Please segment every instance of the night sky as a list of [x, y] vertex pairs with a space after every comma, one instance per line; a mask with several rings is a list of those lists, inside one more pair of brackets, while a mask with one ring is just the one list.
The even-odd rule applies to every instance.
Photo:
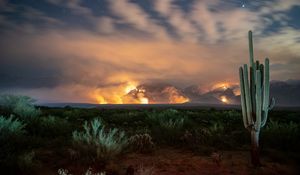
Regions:
[[238, 69], [241, 64], [248, 63], [248, 43], [247, 38], [248, 30], [252, 30], [254, 38], [255, 59], [263, 60], [266, 56], [270, 58], [271, 66], [271, 79], [276, 82], [299, 84], [300, 66], [300, 0], [156, 0], [0, 0], [0, 92], [29, 95], [41, 102], [132, 103], [180, 103], [192, 101], [213, 102], [212, 96], [221, 102], [235, 101], [234, 97], [238, 96]]

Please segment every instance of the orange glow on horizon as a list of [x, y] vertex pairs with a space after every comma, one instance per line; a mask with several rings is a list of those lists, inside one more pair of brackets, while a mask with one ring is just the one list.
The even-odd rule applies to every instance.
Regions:
[[220, 98], [223, 103], [228, 103], [228, 98], [227, 100], [226, 96], [221, 96], [221, 98]]
[[[116, 86], [112, 87], [98, 88], [92, 91], [91, 92], [89, 97], [93, 99], [94, 103], [101, 104], [138, 104], [161, 103], [161, 101], [154, 101], [155, 98], [150, 98], [149, 95], [154, 92], [146, 92], [146, 89], [142, 88], [143, 87], [138, 88], [138, 83], [134, 81], [127, 81], [129, 82]], [[176, 104], [188, 102], [190, 101], [190, 99], [183, 95], [179, 90], [175, 88], [170, 86], [171, 87], [167, 87], [162, 91], [160, 93], [166, 96], [168, 96], [168, 100], [164, 103], [169, 103], [173, 104], [178, 103]]]
[[[129, 81], [126, 83], [122, 84], [118, 86], [102, 88], [98, 88], [93, 91], [90, 93], [90, 97], [94, 99], [93, 101], [98, 104], [148, 104], [149, 100], [145, 95], [146, 90], [144, 89], [137, 89], [138, 82], [134, 81]], [[129, 93], [135, 89], [136, 93]]]
[[136, 85], [135, 84], [137, 83], [129, 82], [125, 88], [125, 90], [124, 90], [127, 95], [130, 91], [131, 91], [135, 89], [136, 89]]
[[143, 104], [149, 104], [149, 102], [148, 98], [143, 97], [143, 98], [140, 99], [140, 103]]
[[97, 104], [107, 104], [107, 101], [101, 96], [97, 96], [96, 98]]
[[223, 83], [218, 83], [214, 85], [213, 85], [212, 89], [217, 89], [222, 88], [224, 90], [228, 89], [232, 84], [227, 82], [221, 82]]

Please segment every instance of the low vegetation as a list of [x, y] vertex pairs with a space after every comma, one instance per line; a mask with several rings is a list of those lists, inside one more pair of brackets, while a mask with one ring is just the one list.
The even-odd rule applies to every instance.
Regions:
[[89, 123], [85, 122], [83, 126], [84, 131], [77, 131], [77, 130], [72, 133], [72, 137], [75, 144], [78, 149], [87, 154], [91, 153], [90, 158], [97, 160], [108, 160], [121, 153], [128, 142], [125, 132], [120, 131], [115, 128], [107, 130], [100, 119], [96, 118]]
[[[107, 174], [103, 172], [99, 173], [93, 173], [91, 169], [90, 168], [82, 175], [105, 175]], [[71, 175], [73, 174], [69, 173], [69, 171], [65, 169], [59, 169], [58, 171], [58, 175]]]
[[14, 160], [18, 158], [18, 154], [22, 154], [22, 149], [19, 149], [19, 144], [21, 144], [23, 139], [26, 132], [24, 128], [25, 128], [25, 124], [13, 116], [8, 117], [0, 116], [0, 167], [5, 164], [9, 167], [14, 164]]
[[0, 98], [0, 106], [1, 106], [5, 109], [23, 118], [35, 117], [39, 116], [41, 112], [40, 110], [35, 108], [35, 105], [34, 107], [35, 100], [27, 96], [6, 95], [1, 95]]
[[129, 140], [129, 146], [130, 146], [132, 150], [142, 153], [149, 153], [153, 151], [155, 146], [154, 142], [153, 142], [152, 138], [149, 134], [145, 133], [147, 134], [136, 134], [130, 137]]
[[[129, 167], [122, 168], [124, 160], [128, 155], [155, 156], [160, 156], [162, 150], [174, 150], [189, 151], [195, 156], [210, 157], [216, 153], [231, 151], [239, 151], [248, 153], [250, 147], [248, 134], [244, 127], [240, 110], [226, 110], [204, 109], [200, 110], [174, 109], [161, 109], [129, 110], [123, 109], [115, 110], [101, 109], [59, 108], [37, 107], [33, 105], [33, 101], [26, 97], [1, 96], [0, 117], [0, 171], [9, 174], [40, 174], [45, 171], [51, 172], [50, 174], [82, 174], [100, 172], [106, 172], [106, 174], [125, 174], [126, 170], [130, 171]], [[269, 156], [267, 160], [272, 162], [291, 165], [300, 160], [300, 154], [299, 150], [300, 142], [299, 138], [300, 116], [300, 111], [275, 111], [270, 112], [266, 127], [262, 132], [260, 142], [263, 155]], [[39, 111], [37, 115], [22, 115], [14, 109], [20, 101], [28, 105], [20, 105]], [[135, 174], [155, 174], [154, 168], [142, 168], [134, 167]], [[223, 160], [217, 163], [222, 165], [222, 161], [228, 157], [222, 155]], [[57, 172], [59, 168], [66, 168], [61, 170]], [[89, 170], [91, 166], [94, 171]]]

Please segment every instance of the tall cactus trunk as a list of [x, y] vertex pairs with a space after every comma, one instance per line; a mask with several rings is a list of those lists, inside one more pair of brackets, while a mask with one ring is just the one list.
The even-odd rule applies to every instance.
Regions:
[[251, 158], [253, 166], [259, 166], [261, 165], [259, 157], [259, 136], [260, 130], [266, 123], [268, 115], [268, 111], [274, 108], [275, 102], [273, 97], [269, 105], [269, 91], [270, 87], [269, 78], [269, 60], [267, 57], [265, 60], [265, 64], [260, 64], [259, 61], [254, 62], [254, 58], [252, 37], [252, 33], [250, 30], [248, 34], [249, 44], [250, 61], [249, 68], [249, 72], [247, 64], [244, 64], [239, 70], [240, 81], [241, 95], [241, 102], [243, 119], [244, 127], [250, 132], [251, 136]]
[[258, 132], [254, 130], [252, 130], [251, 133], [251, 159], [252, 165], [258, 167], [256, 166], [261, 166], [259, 152], [259, 132]]

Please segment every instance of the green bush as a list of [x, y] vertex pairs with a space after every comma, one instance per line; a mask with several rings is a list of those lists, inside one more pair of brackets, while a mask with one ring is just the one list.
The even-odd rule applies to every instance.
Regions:
[[33, 117], [39, 116], [41, 112], [40, 110], [35, 108], [34, 104], [35, 100], [27, 96], [9, 95], [1, 95], [0, 98], [0, 106], [19, 116], [24, 118]]
[[146, 133], [147, 134], [136, 134], [130, 137], [129, 140], [129, 145], [132, 150], [142, 153], [149, 153], [153, 151], [154, 149], [154, 144], [150, 135]]
[[[122, 152], [125, 147], [127, 146], [128, 140], [124, 132], [120, 132], [117, 128], [106, 130], [105, 127], [100, 119], [96, 118], [88, 124], [86, 121], [84, 125], [83, 124], [84, 131], [80, 132], [76, 130], [76, 131], [73, 132], [72, 137], [73, 135], [73, 140], [77, 147], [78, 147], [85, 152], [92, 158], [94, 157], [98, 160], [107, 160], [112, 158]], [[95, 154], [93, 155], [89, 155], [90, 153]]]
[[7, 167], [5, 166], [12, 167], [16, 165], [16, 157], [23, 152], [25, 148], [21, 145], [23, 145], [25, 130], [24, 131], [25, 124], [11, 116], [8, 118], [1, 116], [0, 117], [0, 169], [2, 166]]
[[207, 128], [208, 133], [209, 135], [208, 144], [214, 146], [219, 147], [223, 147], [223, 148], [227, 146], [225, 140], [226, 142], [226, 137], [228, 138], [229, 135], [225, 134], [225, 128], [223, 124], [219, 122], [217, 122]]
[[172, 109], [168, 109], [160, 112], [155, 112], [149, 113], [146, 120], [147, 120], [150, 125], [150, 128], [153, 136], [155, 136], [156, 141], [159, 142], [164, 143], [168, 143], [172, 144], [179, 141], [181, 136], [184, 134], [184, 130], [185, 118], [180, 115], [179, 111]]
[[18, 166], [22, 172], [27, 172], [29, 174], [31, 173], [40, 166], [40, 164], [36, 159], [36, 155], [34, 151], [28, 151], [30, 152], [25, 152], [25, 153], [20, 155], [19, 157], [18, 155]]
[[[106, 173], [105, 172], [97, 173], [93, 173], [90, 167], [84, 174], [85, 175], [106, 175]], [[59, 169], [58, 171], [58, 175], [73, 175], [66, 169]]]
[[280, 149], [284, 149], [295, 150], [299, 148], [300, 147], [298, 147], [300, 143], [299, 138], [300, 134], [299, 133], [299, 125], [291, 121], [288, 123], [279, 122], [279, 121], [270, 120], [267, 124], [266, 129], [265, 127], [262, 131], [262, 137], [261, 141], [265, 144], [270, 146], [271, 147], [275, 147]]
[[159, 122], [160, 126], [168, 130], [172, 130], [181, 129], [183, 126], [184, 122], [184, 118], [180, 118], [182, 119], [177, 119], [161, 120]]
[[160, 112], [156, 111], [151, 113], [148, 113], [147, 118], [148, 123], [153, 126], [154, 125], [159, 125], [164, 128], [167, 129], [177, 129], [182, 128], [185, 121], [185, 118], [181, 116], [181, 114], [176, 110], [172, 109], [168, 109]]
[[25, 128], [25, 124], [24, 124], [20, 121], [18, 119], [14, 119], [14, 116], [11, 115], [9, 118], [3, 117], [5, 116], [0, 116], [0, 139], [1, 139], [14, 135], [21, 135], [25, 133], [24, 126]]
[[27, 126], [26, 128], [31, 135], [36, 136], [51, 138], [61, 137], [62, 136], [67, 138], [72, 131], [72, 129], [70, 123], [65, 119], [54, 116], [40, 116], [42, 117], [32, 118], [28, 120], [27, 121]]

